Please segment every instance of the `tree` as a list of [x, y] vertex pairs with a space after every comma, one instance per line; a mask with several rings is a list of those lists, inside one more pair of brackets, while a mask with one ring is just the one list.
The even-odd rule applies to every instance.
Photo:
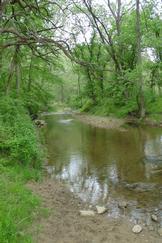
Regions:
[[137, 44], [136, 54], [136, 58], [137, 68], [139, 72], [138, 83], [137, 85], [138, 89], [137, 97], [138, 101], [139, 111], [140, 118], [144, 118], [145, 116], [145, 108], [144, 101], [143, 84], [143, 80], [141, 66], [142, 66], [141, 49], [141, 38], [140, 15], [140, 0], [136, 0], [136, 37]]

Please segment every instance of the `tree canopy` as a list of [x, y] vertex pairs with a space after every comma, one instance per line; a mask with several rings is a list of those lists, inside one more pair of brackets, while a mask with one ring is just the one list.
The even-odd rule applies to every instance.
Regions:
[[[65, 97], [64, 101], [71, 105], [85, 109], [92, 110], [99, 106], [106, 115], [113, 113], [119, 109], [123, 115], [133, 114], [139, 117], [144, 117], [148, 111], [147, 106], [149, 102], [152, 102], [161, 97], [162, 73], [162, 14], [160, 2], [152, 0], [148, 1], [143, 0], [125, 1], [118, 0], [114, 1], [109, 0], [98, 3], [94, 0], [75, 0], [41, 1], [35, 0], [29, 1], [15, 0], [9, 1], [5, 0], [0, 2], [0, 13], [1, 19], [0, 34], [0, 67], [1, 71], [0, 82], [1, 91], [3, 95], [12, 95], [21, 97], [25, 102], [30, 112], [33, 113], [46, 106], [49, 99], [53, 96], [57, 97], [58, 85], [60, 88], [60, 92], [65, 92]], [[66, 70], [66, 62], [72, 62], [71, 68], [71, 79], [69, 83], [67, 75], [59, 75]], [[72, 95], [67, 94], [68, 87], [77, 87], [71, 89]]]

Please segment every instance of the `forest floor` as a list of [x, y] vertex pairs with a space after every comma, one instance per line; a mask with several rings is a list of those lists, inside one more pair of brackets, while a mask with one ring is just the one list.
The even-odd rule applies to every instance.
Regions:
[[39, 183], [37, 182], [32, 182], [28, 183], [27, 187], [31, 189], [33, 192], [41, 197], [43, 202], [43, 207], [48, 209], [48, 216], [44, 217], [40, 216], [37, 220], [32, 227], [32, 232], [31, 232], [34, 236], [34, 242], [43, 243], [119, 243], [117, 242], [124, 243], [128, 242], [131, 243], [158, 243], [162, 242], [158, 234], [152, 231], [148, 231], [147, 228], [143, 228], [142, 232], [138, 234], [133, 233], [132, 230], [133, 225], [125, 219], [117, 219], [115, 220], [108, 218], [106, 213], [102, 215], [98, 215], [97, 213], [93, 216], [80, 216], [80, 210], [87, 210], [89, 206], [85, 204], [77, 198], [69, 190], [66, 185], [59, 181], [52, 179], [48, 178], [44, 178], [44, 181]]

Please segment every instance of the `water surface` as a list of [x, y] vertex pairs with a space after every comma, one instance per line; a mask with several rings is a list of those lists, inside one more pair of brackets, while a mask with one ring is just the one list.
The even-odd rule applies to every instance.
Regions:
[[[60, 114], [46, 117], [47, 125], [45, 129], [45, 134], [49, 157], [48, 165], [47, 169], [50, 175], [60, 179], [66, 181], [71, 191], [82, 199], [90, 204], [101, 204], [108, 205], [109, 209], [109, 216], [116, 217], [120, 216], [126, 212], [122, 212], [118, 205], [120, 201], [127, 201], [129, 206], [127, 210], [130, 218], [137, 221], [141, 219], [141, 215], [145, 214], [145, 216], [150, 212], [155, 212], [161, 219], [162, 199], [162, 128], [141, 127], [135, 128], [129, 128], [125, 131], [98, 128], [82, 123], [71, 116], [66, 114]], [[150, 220], [145, 217], [145, 221]]]

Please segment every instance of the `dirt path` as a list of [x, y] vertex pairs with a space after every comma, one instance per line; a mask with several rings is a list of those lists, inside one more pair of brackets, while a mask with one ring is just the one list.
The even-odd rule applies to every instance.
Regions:
[[79, 199], [75, 198], [73, 194], [69, 191], [65, 185], [61, 182], [50, 179], [46, 179], [41, 183], [35, 183], [31, 182], [28, 186], [32, 191], [42, 197], [44, 207], [49, 209], [49, 215], [47, 218], [43, 217], [38, 218], [37, 222], [33, 226], [34, 242], [37, 243], [128, 243], [146, 243], [144, 242], [153, 243], [158, 243], [162, 242], [162, 238], [160, 238], [156, 232], [148, 231], [144, 228], [140, 234], [137, 235], [131, 232], [132, 227], [131, 223], [124, 220], [112, 220], [107, 218], [106, 214], [102, 215], [88, 216], [84, 217], [79, 215], [79, 210], [87, 209], [88, 205], [83, 204]]

